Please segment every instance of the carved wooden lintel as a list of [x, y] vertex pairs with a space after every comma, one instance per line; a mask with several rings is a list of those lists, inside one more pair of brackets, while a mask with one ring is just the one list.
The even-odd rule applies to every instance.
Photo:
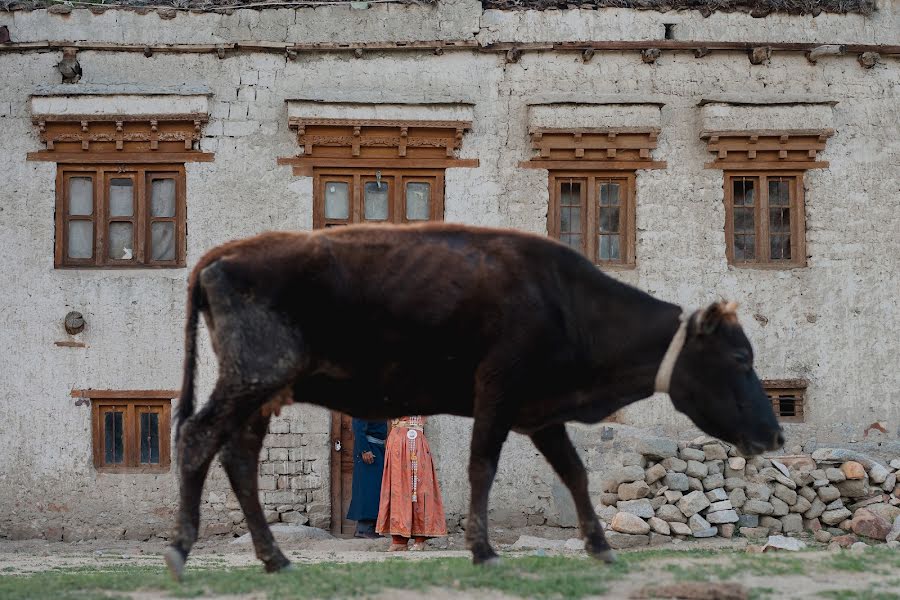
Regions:
[[656, 148], [659, 130], [654, 128], [534, 128], [530, 131], [533, 149], [536, 153], [534, 160], [543, 163], [554, 160], [570, 162], [582, 161], [592, 163], [599, 161], [611, 163], [616, 162], [647, 164], [653, 163], [650, 153]]
[[707, 140], [707, 149], [716, 155], [716, 160], [706, 166], [711, 168], [738, 169], [765, 168], [803, 169], [827, 167], [828, 162], [816, 161], [817, 153], [825, 149], [827, 140], [834, 132], [828, 128], [821, 130], [769, 130], [747, 131], [706, 131], [701, 133], [701, 139]]

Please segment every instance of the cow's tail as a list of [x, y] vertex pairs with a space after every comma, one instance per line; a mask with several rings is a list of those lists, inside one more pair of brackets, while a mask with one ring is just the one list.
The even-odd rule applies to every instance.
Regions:
[[189, 281], [187, 308], [187, 318], [185, 330], [185, 353], [182, 386], [180, 392], [176, 424], [176, 441], [179, 437], [181, 430], [185, 422], [194, 412], [194, 378], [196, 366], [196, 341], [199, 315], [203, 307], [204, 296], [199, 276], [192, 276]]

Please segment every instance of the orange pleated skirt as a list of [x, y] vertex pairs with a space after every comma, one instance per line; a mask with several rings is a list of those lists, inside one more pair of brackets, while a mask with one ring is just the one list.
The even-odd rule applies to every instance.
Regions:
[[[408, 436], [409, 427], [394, 427], [389, 434], [386, 445], [379, 512], [375, 530], [382, 535], [397, 535], [405, 537], [438, 537], [447, 535], [445, 513], [429, 446], [422, 431], [416, 430], [416, 439], [410, 440]], [[413, 480], [412, 457], [413, 451], [417, 460], [416, 498], [413, 503]]]

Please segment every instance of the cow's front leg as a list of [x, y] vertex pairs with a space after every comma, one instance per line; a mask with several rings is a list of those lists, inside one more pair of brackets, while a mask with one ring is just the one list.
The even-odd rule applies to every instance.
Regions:
[[549, 426], [532, 434], [531, 438], [536, 447], [545, 457], [571, 493], [576, 509], [585, 542], [586, 551], [594, 557], [608, 563], [615, 561], [615, 556], [608, 544], [599, 521], [592, 506], [588, 492], [588, 478], [584, 467], [563, 425], [559, 424]]
[[471, 491], [469, 515], [466, 526], [466, 538], [467, 546], [473, 554], [473, 563], [478, 564], [493, 564], [499, 561], [497, 554], [492, 549], [488, 540], [487, 516], [489, 492], [495, 476], [500, 453], [504, 442], [508, 434], [509, 428], [498, 424], [493, 420], [476, 417], [472, 435], [469, 466], [469, 475]]

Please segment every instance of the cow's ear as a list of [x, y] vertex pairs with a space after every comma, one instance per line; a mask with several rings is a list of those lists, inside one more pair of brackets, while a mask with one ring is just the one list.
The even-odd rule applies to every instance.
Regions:
[[727, 302], [723, 301], [712, 304], [697, 315], [697, 331], [702, 334], [709, 335], [715, 332], [718, 327], [723, 323], [732, 323], [737, 322], [737, 317], [736, 312], [738, 306], [736, 302]]

